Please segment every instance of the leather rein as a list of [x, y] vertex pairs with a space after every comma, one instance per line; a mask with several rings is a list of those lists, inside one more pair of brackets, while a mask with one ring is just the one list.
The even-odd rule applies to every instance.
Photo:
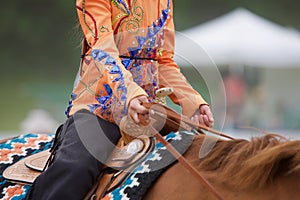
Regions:
[[[197, 130], [199, 133], [206, 134], [201, 130], [204, 130], [216, 135], [230, 139], [235, 139], [230, 136], [210, 128], [200, 124], [196, 124], [191, 120], [187, 117], [183, 115], [180, 115], [175, 111], [163, 105], [154, 103], [142, 103], [150, 112], [150, 116], [158, 120], [165, 120], [166, 123], [172, 124], [179, 127], [189, 131]], [[208, 180], [202, 176], [203, 175], [189, 163], [171, 144], [167, 142], [159, 132], [152, 126], [150, 126], [151, 131], [158, 141], [162, 143], [175, 158], [193, 175], [203, 184], [220, 200], [224, 200], [223, 196], [216, 190], [214, 186], [210, 184]]]

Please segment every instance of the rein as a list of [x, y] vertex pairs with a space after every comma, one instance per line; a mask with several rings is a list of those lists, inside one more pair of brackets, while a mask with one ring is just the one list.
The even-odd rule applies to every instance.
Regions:
[[[182, 128], [186, 130], [196, 130], [201, 133], [204, 134], [202, 130], [204, 130], [217, 135], [230, 139], [235, 139], [232, 137], [215, 130], [200, 124], [196, 124], [186, 116], [180, 115], [175, 111], [163, 105], [154, 103], [142, 103], [150, 112], [150, 116], [158, 120], [165, 120], [166, 124], [176, 126]], [[173, 146], [165, 140], [161, 134], [152, 126], [150, 126], [151, 131], [156, 139], [164, 145], [167, 149], [179, 162], [183, 166], [202, 183], [220, 200], [224, 200], [221, 194], [215, 189], [213, 185], [212, 185], [187, 161]]]

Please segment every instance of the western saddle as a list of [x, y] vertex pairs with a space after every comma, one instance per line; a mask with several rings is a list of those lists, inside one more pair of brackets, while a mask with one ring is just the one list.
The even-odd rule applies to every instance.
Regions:
[[[127, 117], [120, 125], [122, 136], [117, 146], [108, 159], [105, 164], [106, 164], [98, 178], [97, 182], [86, 196], [85, 200], [91, 199], [96, 200], [100, 199], [108, 192], [121, 185], [126, 179], [126, 178], [135, 167], [143, 161], [150, 152], [154, 149], [155, 143], [154, 137], [150, 136], [149, 129], [146, 127], [141, 127], [135, 124]], [[3, 177], [12, 182], [31, 185], [38, 176], [48, 167], [48, 162], [52, 152], [46, 150], [27, 157], [17, 162], [6, 169], [3, 173]], [[163, 88], [157, 91], [157, 97], [154, 103], [145, 103], [144, 106], [150, 109], [151, 122], [150, 125], [163, 134], [168, 133], [172, 130], [179, 130], [179, 126], [178, 117], [176, 119], [166, 115], [173, 115], [177, 113], [165, 106], [165, 97], [174, 91], [170, 88]], [[178, 123], [173, 123], [174, 119]], [[168, 123], [170, 119], [172, 123]], [[134, 135], [130, 134], [134, 132]]]

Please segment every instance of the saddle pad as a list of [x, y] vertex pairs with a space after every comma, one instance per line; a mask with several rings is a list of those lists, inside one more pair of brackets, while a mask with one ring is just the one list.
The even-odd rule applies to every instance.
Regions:
[[5, 179], [2, 174], [5, 169], [14, 163], [28, 156], [48, 149], [51, 147], [53, 138], [54, 138], [54, 134], [26, 134], [10, 139], [5, 142], [0, 144], [0, 199], [7, 200], [12, 200], [19, 199], [17, 200], [25, 199], [25, 197], [30, 188], [30, 185], [19, 184], [10, 182]]
[[[171, 153], [170, 153], [160, 142], [156, 144], [154, 151], [147, 156], [146, 160], [141, 163], [126, 180], [123, 185], [115, 189], [107, 194], [102, 200], [135, 200], [142, 199], [143, 196], [151, 186], [154, 181], [176, 160]], [[184, 131], [180, 131], [175, 133], [170, 133], [164, 138], [175, 147], [179, 153], [183, 154], [189, 147], [192, 143], [195, 136], [191, 134], [191, 132]]]

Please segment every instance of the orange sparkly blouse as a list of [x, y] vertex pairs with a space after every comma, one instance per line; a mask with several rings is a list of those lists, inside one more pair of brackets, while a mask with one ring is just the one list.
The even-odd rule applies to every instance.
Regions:
[[172, 0], [76, 0], [76, 6], [79, 19], [84, 36], [85, 47], [83, 49], [83, 57], [80, 69], [80, 78], [73, 91], [66, 114], [69, 116], [81, 109], [86, 109], [100, 117], [106, 120], [119, 124], [120, 120], [127, 114], [127, 107], [130, 100], [137, 96], [144, 95], [148, 96], [150, 101], [154, 99], [156, 90], [161, 87], [171, 87], [175, 90], [170, 96], [173, 102], [181, 105], [183, 114], [191, 117], [201, 104], [207, 104], [202, 98], [188, 83], [173, 59], [174, 51], [174, 28], [172, 12]]

